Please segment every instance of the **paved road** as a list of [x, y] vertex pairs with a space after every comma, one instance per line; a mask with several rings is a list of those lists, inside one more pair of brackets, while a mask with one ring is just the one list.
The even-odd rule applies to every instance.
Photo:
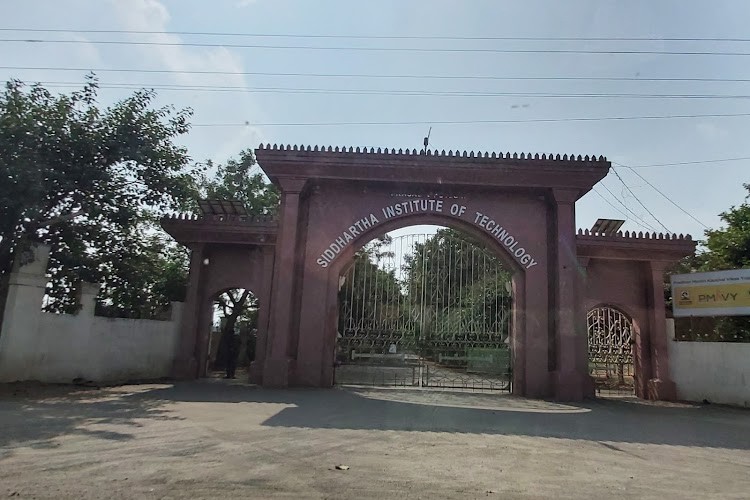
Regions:
[[[675, 404], [645, 404], [627, 400], [567, 405], [512, 397], [501, 393], [483, 394], [402, 389], [262, 390], [234, 381], [208, 380], [191, 383], [131, 386], [98, 390], [74, 388], [24, 386], [0, 386], [0, 496], [19, 498], [440, 498], [748, 498], [750, 490], [750, 411], [712, 406], [703, 407]], [[340, 463], [349, 466], [349, 470], [335, 470]]]

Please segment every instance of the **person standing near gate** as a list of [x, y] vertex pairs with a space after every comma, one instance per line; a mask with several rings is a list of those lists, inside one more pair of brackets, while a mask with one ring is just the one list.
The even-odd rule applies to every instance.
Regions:
[[227, 353], [226, 374], [225, 378], [230, 379], [236, 378], [235, 375], [241, 341], [239, 325], [235, 324], [234, 330], [228, 345]]

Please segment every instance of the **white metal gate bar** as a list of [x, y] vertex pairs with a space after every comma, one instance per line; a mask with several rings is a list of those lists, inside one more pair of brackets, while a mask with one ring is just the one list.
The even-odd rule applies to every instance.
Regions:
[[[352, 265], [341, 279], [339, 321], [336, 358], [339, 366], [356, 365], [364, 375], [353, 378], [398, 385], [435, 385], [480, 388], [506, 388], [509, 380], [508, 338], [510, 329], [510, 276], [493, 253], [453, 230], [440, 228], [436, 234], [410, 234], [393, 238], [386, 236], [370, 243], [357, 254]], [[342, 382], [343, 369], [337, 369], [337, 381]]]

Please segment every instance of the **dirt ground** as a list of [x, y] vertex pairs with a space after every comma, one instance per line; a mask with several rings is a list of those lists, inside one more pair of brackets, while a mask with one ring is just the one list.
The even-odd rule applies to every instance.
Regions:
[[723, 407], [599, 400], [569, 405], [515, 398], [507, 395], [384, 389], [264, 390], [233, 381], [214, 379], [190, 383], [128, 386], [100, 389], [26, 385], [0, 385], [0, 498], [354, 498], [750, 498], [750, 411]]

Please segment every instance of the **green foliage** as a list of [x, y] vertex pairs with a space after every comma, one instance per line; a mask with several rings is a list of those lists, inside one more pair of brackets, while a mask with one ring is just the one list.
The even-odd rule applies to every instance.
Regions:
[[[138, 283], [149, 282], [148, 273], [161, 273], [149, 259], [160, 252], [157, 243], [147, 236], [157, 213], [185, 206], [196, 194], [195, 178], [200, 176], [200, 170], [189, 166], [189, 158], [185, 149], [175, 144], [175, 139], [189, 130], [190, 110], [177, 111], [170, 107], [153, 108], [154, 92], [142, 90], [109, 108], [101, 109], [97, 104], [97, 81], [91, 76], [83, 89], [68, 95], [54, 95], [39, 85], [29, 87], [18, 81], [9, 81], [0, 97], [0, 186], [0, 276], [6, 278], [17, 254], [36, 241], [52, 246], [48, 272], [50, 281], [48, 310], [64, 312], [74, 310], [79, 281], [104, 282], [105, 287], [100, 297], [103, 304], [122, 300], [139, 301], [149, 299]], [[130, 316], [140, 316], [136, 302], [122, 305]]]
[[[120, 253], [120, 259], [109, 263], [104, 273], [103, 288], [97, 307], [97, 315], [113, 317], [152, 318], [167, 310], [171, 302], [184, 300], [186, 292], [188, 268], [187, 250], [166, 240], [167, 236], [148, 236], [139, 241], [131, 241]], [[137, 250], [133, 251], [137, 244]]]
[[[382, 264], [395, 256], [390, 251], [391, 239], [386, 237], [373, 241], [356, 254], [352, 267], [347, 272], [339, 294], [339, 302], [341, 306], [339, 330], [345, 338], [344, 344], [349, 341], [359, 342], [350, 335], [359, 330], [376, 339], [372, 345], [360, 344], [357, 349], [383, 350], [394, 338], [404, 348], [432, 349], [436, 342], [470, 340], [497, 342], [506, 340], [510, 318], [510, 276], [492, 252], [470, 237], [451, 229], [441, 229], [422, 243], [415, 242], [411, 253], [403, 256], [403, 262], [395, 262], [405, 271], [397, 276], [396, 271]], [[451, 354], [467, 355], [457, 351]]]
[[743, 185], [748, 191], [748, 197], [741, 205], [732, 207], [727, 211], [720, 214], [722, 221], [726, 224], [725, 228], [706, 231], [705, 252], [703, 256], [703, 268], [707, 270], [724, 270], [750, 267], [750, 205], [747, 200], [750, 196], [750, 184]]
[[505, 287], [510, 281], [510, 276], [493, 253], [471, 237], [453, 229], [439, 229], [435, 236], [422, 243], [416, 243], [413, 255], [406, 257], [407, 277], [407, 287], [409, 294], [422, 296], [422, 300], [433, 309], [435, 318], [426, 334], [433, 337], [453, 334], [457, 332], [506, 332], [509, 318], [510, 291]]
[[386, 236], [372, 242], [356, 253], [351, 267], [345, 275], [345, 280], [339, 292], [339, 301], [345, 312], [339, 315], [340, 330], [356, 327], [382, 328], [385, 324], [394, 322], [401, 314], [401, 304], [405, 299], [401, 286], [393, 270], [386, 270], [378, 266], [379, 262], [388, 256], [384, 248], [390, 243], [390, 239]]
[[[269, 183], [257, 166], [253, 150], [242, 150], [240, 154], [239, 160], [231, 159], [224, 165], [218, 165], [215, 177], [205, 181], [203, 185], [204, 197], [211, 199], [237, 200], [243, 203], [249, 214], [253, 215], [272, 214], [278, 212], [279, 202], [279, 193], [277, 188]], [[209, 161], [208, 168], [213, 168], [213, 164]]]

